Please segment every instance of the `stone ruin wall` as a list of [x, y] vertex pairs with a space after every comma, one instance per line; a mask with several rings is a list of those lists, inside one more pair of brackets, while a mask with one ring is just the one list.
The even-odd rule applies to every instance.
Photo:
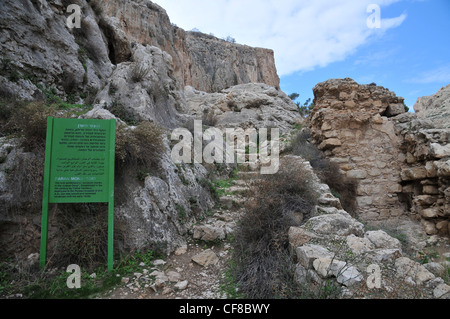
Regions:
[[348, 177], [356, 178], [359, 182], [357, 198], [359, 217], [365, 221], [385, 221], [407, 216], [420, 221], [428, 235], [450, 235], [450, 189], [449, 185], [450, 169], [450, 130], [446, 128], [436, 128], [432, 121], [406, 111], [403, 98], [397, 96], [392, 92], [375, 84], [361, 85], [350, 79], [330, 80], [319, 84], [314, 88], [315, 100], [315, 108], [309, 119], [309, 124], [313, 141], [330, 159], [338, 164]]

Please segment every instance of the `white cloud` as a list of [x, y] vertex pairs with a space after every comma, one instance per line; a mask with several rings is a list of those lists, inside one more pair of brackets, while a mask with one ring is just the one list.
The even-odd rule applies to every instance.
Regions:
[[443, 82], [446, 83], [450, 83], [450, 64], [446, 64], [431, 70], [422, 73], [417, 77], [410, 80], [410, 82], [415, 83], [424, 84], [435, 83], [439, 83]]
[[[252, 46], [269, 48], [275, 51], [278, 72], [280, 76], [287, 75], [296, 71], [306, 71], [344, 59], [373, 36], [382, 34], [387, 30], [398, 26], [405, 20], [406, 15], [383, 20], [383, 7], [401, 0], [270, 0], [166, 0], [153, 0], [167, 11], [172, 22], [187, 30], [197, 28], [204, 33], [212, 33], [221, 38], [231, 35], [240, 43]], [[367, 20], [371, 14], [366, 12], [368, 5], [375, 2], [381, 6], [381, 29], [370, 29], [367, 25]]]
[[392, 57], [396, 55], [400, 50], [400, 47], [393, 47], [395, 48], [389, 47], [391, 48], [382, 48], [381, 50], [369, 52], [366, 54], [355, 59], [353, 63], [355, 66], [364, 65], [368, 65], [372, 67], [378, 67], [388, 59], [392, 59]]

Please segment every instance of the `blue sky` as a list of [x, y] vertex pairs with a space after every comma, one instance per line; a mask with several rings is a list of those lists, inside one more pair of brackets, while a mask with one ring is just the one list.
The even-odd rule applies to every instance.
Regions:
[[[210, 33], [222, 38], [228, 36], [234, 37], [238, 43], [274, 49], [277, 67], [281, 80], [281, 89], [287, 93], [300, 93], [300, 102], [313, 97], [312, 89], [317, 83], [333, 78], [352, 78], [361, 84], [376, 83], [393, 91], [399, 96], [404, 97], [407, 105], [412, 109], [418, 97], [435, 94], [441, 87], [450, 84], [450, 0], [248, 0], [152, 0], [166, 10], [172, 22], [187, 30], [196, 28], [205, 33]], [[367, 20], [371, 14], [366, 8], [371, 4], [376, 4], [381, 8], [381, 29], [370, 29], [367, 25]]]
[[393, 91], [398, 95], [405, 98], [405, 103], [412, 109], [418, 97], [435, 94], [441, 87], [450, 84], [450, 0], [430, 0], [428, 1], [401, 1], [381, 10], [383, 16], [396, 16], [406, 12], [407, 17], [400, 26], [389, 30], [388, 32], [365, 43], [342, 61], [334, 62], [324, 67], [318, 67], [311, 71], [299, 72], [281, 77], [281, 87], [286, 92], [300, 91], [306, 99], [313, 96], [311, 89], [315, 84], [331, 78], [342, 78], [349, 77], [360, 83], [365, 84], [374, 82]]

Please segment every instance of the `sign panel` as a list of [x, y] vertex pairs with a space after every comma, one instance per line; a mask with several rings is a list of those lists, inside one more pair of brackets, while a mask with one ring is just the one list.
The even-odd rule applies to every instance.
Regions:
[[48, 225], [48, 203], [108, 203], [108, 269], [113, 270], [113, 239], [114, 217], [114, 170], [115, 148], [115, 132], [116, 120], [70, 119], [60, 119], [49, 117], [47, 124], [47, 133], [45, 157], [44, 185], [42, 211], [41, 242], [41, 252], [40, 261], [42, 269], [46, 264]]
[[109, 198], [109, 155], [108, 151], [111, 147], [111, 122], [102, 120], [53, 119], [52, 150], [51, 158], [49, 198], [49, 203], [81, 203], [108, 202]]

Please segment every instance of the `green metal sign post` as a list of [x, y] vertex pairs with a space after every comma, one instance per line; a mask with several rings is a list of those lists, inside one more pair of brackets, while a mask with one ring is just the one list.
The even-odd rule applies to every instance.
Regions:
[[49, 117], [47, 125], [47, 134], [45, 158], [44, 184], [42, 212], [40, 266], [44, 268], [46, 264], [48, 229], [48, 206], [52, 203], [108, 203], [108, 270], [113, 270], [114, 188], [115, 131], [116, 125], [116, 120], [68, 119], [61, 119]]

